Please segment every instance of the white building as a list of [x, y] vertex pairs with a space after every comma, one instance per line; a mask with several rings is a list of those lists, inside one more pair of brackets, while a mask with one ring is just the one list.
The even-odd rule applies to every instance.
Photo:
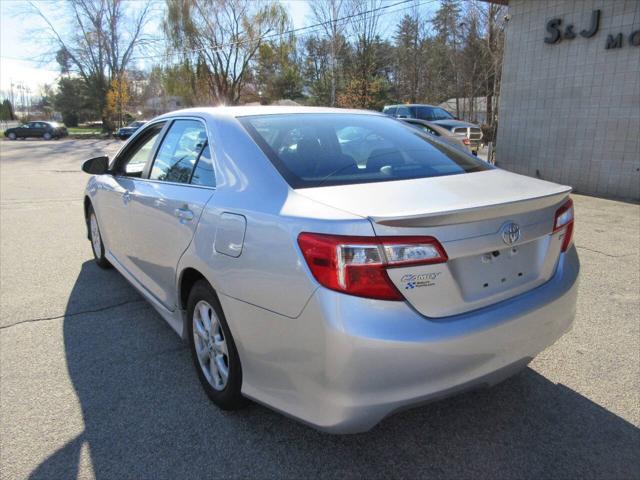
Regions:
[[509, 170], [570, 185], [578, 192], [603, 196], [640, 200], [640, 0], [489, 0], [509, 6], [499, 111], [499, 121], [496, 153], [498, 165]]

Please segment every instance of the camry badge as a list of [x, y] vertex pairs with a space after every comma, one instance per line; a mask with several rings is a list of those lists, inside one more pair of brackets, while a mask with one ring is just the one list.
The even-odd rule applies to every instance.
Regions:
[[502, 238], [504, 242], [508, 245], [512, 245], [518, 241], [520, 237], [520, 228], [518, 224], [511, 222], [513, 223], [508, 223], [503, 226], [502, 231]]

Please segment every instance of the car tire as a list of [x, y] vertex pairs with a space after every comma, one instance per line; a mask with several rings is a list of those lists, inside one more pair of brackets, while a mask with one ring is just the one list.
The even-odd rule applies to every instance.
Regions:
[[11, 140], [16, 140], [17, 138], [16, 134], [14, 132], [10, 132], [8, 135], [8, 138]]
[[189, 295], [187, 306], [187, 325], [189, 345], [198, 377], [206, 393], [213, 403], [223, 410], [235, 410], [243, 407], [249, 402], [241, 395], [242, 377], [242, 368], [236, 347], [217, 296], [210, 284], [203, 279], [194, 284]]
[[51, 140], [52, 136], [49, 132], [45, 132], [43, 135], [43, 139], [49, 141], [47, 140]]
[[100, 268], [107, 269], [112, 267], [112, 266], [105, 256], [105, 250], [95, 212], [92, 206], [90, 204], [87, 214], [87, 222], [89, 230], [89, 236], [91, 243], [95, 261]]

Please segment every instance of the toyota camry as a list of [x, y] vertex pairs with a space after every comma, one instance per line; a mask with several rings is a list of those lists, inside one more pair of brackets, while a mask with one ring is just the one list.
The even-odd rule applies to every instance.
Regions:
[[83, 198], [87, 231], [98, 266], [115, 267], [189, 344], [198, 378], [211, 400], [222, 409], [240, 408], [250, 398], [324, 431], [339, 433], [364, 432], [395, 411], [470, 389], [495, 384], [524, 368], [534, 357], [570, 329], [575, 313], [579, 260], [573, 243], [574, 213], [569, 187], [504, 171], [396, 119], [375, 112], [307, 107], [223, 107], [182, 110], [155, 118], [136, 131], [113, 158], [98, 156], [85, 162], [82, 169], [91, 175]]

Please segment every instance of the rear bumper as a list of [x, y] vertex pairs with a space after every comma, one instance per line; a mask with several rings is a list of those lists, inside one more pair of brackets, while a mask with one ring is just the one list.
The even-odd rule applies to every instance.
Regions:
[[520, 296], [473, 312], [436, 320], [426, 319], [405, 303], [362, 299], [319, 288], [298, 318], [287, 318], [227, 297], [221, 297], [239, 351], [243, 367], [243, 394], [322, 430], [335, 433], [353, 433], [368, 430], [393, 412], [477, 386], [496, 383], [522, 368], [541, 351], [553, 343], [570, 328], [575, 314], [579, 266], [576, 248], [571, 248], [560, 260], [556, 275], [546, 284]]

